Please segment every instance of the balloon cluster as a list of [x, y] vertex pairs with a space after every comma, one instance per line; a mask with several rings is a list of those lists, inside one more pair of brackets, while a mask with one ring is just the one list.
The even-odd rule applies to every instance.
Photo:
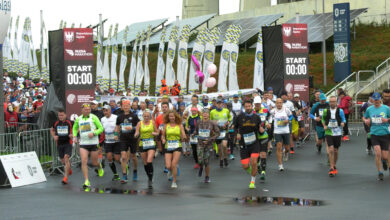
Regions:
[[[201, 84], [203, 83], [205, 76], [201, 70], [200, 69], [200, 65], [197, 59], [193, 54], [191, 57], [193, 64], [194, 62], [195, 72], [196, 70], [195, 79], [196, 83]], [[211, 77], [206, 80], [206, 87], [210, 88], [216, 85], [216, 79], [213, 77]], [[214, 64], [210, 64], [207, 68], [207, 70], [210, 75], [214, 75], [216, 73], [217, 69], [216, 65]]]

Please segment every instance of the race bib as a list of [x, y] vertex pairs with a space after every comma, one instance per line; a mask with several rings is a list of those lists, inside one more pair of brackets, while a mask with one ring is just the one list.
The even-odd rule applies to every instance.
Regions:
[[252, 132], [248, 134], [243, 134], [244, 140], [245, 145], [249, 145], [253, 144], [256, 140], [256, 137], [254, 132]]
[[287, 125], [287, 123], [285, 123], [285, 119], [276, 119], [277, 128], [278, 127], [286, 127]]
[[199, 137], [202, 139], [206, 139], [210, 137], [210, 130], [208, 129], [199, 129]]
[[112, 132], [106, 132], [105, 134], [105, 138], [107, 142], [115, 142], [115, 134]]
[[58, 136], [68, 136], [68, 126], [57, 126], [57, 132]]
[[324, 109], [319, 109], [319, 116], [322, 117]]
[[218, 139], [224, 139], [226, 135], [226, 131], [225, 130], [221, 130], [223, 131], [220, 131], [220, 135], [219, 135]]
[[91, 126], [92, 125], [88, 122], [83, 122], [81, 123], [80, 124], [80, 133], [92, 132], [90, 131], [92, 131]]
[[179, 141], [177, 140], [168, 140], [167, 143], [167, 150], [170, 151], [174, 150], [178, 148], [179, 148]]
[[262, 122], [266, 121], [266, 116], [264, 115], [260, 115], [261, 120]]
[[302, 115], [299, 115], [298, 117], [297, 115], [297, 119], [298, 121], [302, 121], [303, 120], [303, 116]]
[[333, 136], [341, 136], [342, 135], [342, 131], [340, 127], [334, 127], [336, 128], [331, 128]]
[[328, 126], [330, 128], [337, 128], [338, 126], [338, 125], [337, 121], [333, 120], [330, 120]]
[[164, 124], [161, 124], [159, 127], [160, 130], [162, 131], [164, 127]]
[[132, 124], [128, 123], [122, 123], [121, 126], [122, 133], [130, 133], [131, 130], [128, 130], [125, 128], [130, 127], [131, 127], [132, 130]]
[[153, 138], [148, 138], [150, 139], [142, 139], [142, 146], [144, 150], [151, 149], [153, 149], [155, 146], [155, 142]]
[[190, 144], [197, 144], [198, 142], [198, 136], [197, 136], [192, 137], [191, 135], [190, 140]]
[[372, 117], [371, 119], [372, 123], [379, 124], [383, 123], [382, 122], [382, 118], [380, 117]]

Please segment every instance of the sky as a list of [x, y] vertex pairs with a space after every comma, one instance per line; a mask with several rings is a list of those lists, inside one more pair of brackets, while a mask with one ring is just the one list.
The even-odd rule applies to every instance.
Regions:
[[[35, 47], [38, 47], [40, 38], [40, 10], [43, 10], [43, 16], [47, 30], [55, 30], [59, 28], [60, 21], [63, 20], [67, 22], [67, 27], [70, 27], [72, 23], [75, 23], [75, 27], [79, 27], [80, 23], [85, 27], [91, 24], [96, 25], [99, 21], [99, 14], [101, 13], [104, 19], [108, 18], [105, 28], [105, 34], [108, 34], [108, 28], [110, 24], [119, 24], [119, 30], [124, 29], [126, 25], [139, 22], [164, 18], [169, 18], [168, 22], [175, 20], [176, 16], [181, 16], [182, 10], [182, 0], [92, 0], [12, 0], [12, 7], [11, 16], [14, 17], [13, 23], [15, 23], [16, 17], [20, 16], [18, 37], [20, 37], [24, 20], [27, 16], [31, 18], [32, 22], [31, 28]], [[239, 0], [220, 0], [220, 14], [225, 14], [239, 11]], [[15, 32], [13, 28], [12, 35]]]

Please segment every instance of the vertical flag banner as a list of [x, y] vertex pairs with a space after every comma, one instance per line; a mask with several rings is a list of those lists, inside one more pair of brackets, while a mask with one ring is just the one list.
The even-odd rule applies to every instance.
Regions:
[[7, 70], [5, 71], [10, 71], [12, 57], [11, 50], [11, 45], [10, 41], [12, 26], [12, 17], [10, 18], [9, 27], [7, 33], [4, 40], [2, 48], [3, 54], [3, 69]]
[[71, 26], [71, 28], [74, 28], [75, 27], [75, 23], [72, 23]]
[[26, 18], [24, 22], [23, 29], [21, 37], [20, 45], [19, 58], [19, 63], [18, 72], [20, 72], [24, 75], [23, 76], [27, 77], [29, 61], [29, 50], [30, 52], [29, 41], [27, 31], [28, 18]]
[[99, 26], [97, 35], [98, 34], [97, 38], [98, 42], [97, 47], [97, 51], [96, 70], [96, 78], [97, 84], [101, 87], [103, 83], [103, 44], [103, 35], [102, 37], [103, 29], [102, 31], [103, 26]]
[[117, 90], [118, 82], [117, 71], [117, 67], [118, 49], [118, 43], [117, 36], [118, 28], [118, 24], [115, 25], [115, 26], [113, 38], [114, 44], [113, 42], [112, 48], [111, 67], [110, 88], [114, 88], [116, 92]]
[[110, 74], [109, 59], [109, 55], [111, 47], [111, 38], [112, 30], [113, 26], [111, 24], [110, 26], [108, 35], [106, 48], [104, 54], [104, 60], [102, 70], [103, 75], [102, 80], [102, 84], [100, 84], [100, 88], [104, 91], [109, 89], [110, 79]]
[[[202, 65], [202, 60], [206, 41], [208, 30], [207, 28], [202, 28], [199, 32], [195, 41], [192, 52], [192, 55], [195, 56], [201, 67]], [[190, 65], [189, 76], [189, 85], [188, 90], [189, 88], [189, 93], [194, 93], [195, 90], [199, 89], [199, 84], [195, 82], [196, 68], [193, 62], [192, 61]]]
[[38, 65], [36, 51], [33, 42], [31, 27], [31, 20], [30, 20], [28, 32], [30, 41], [30, 45], [32, 57], [31, 58], [32, 62], [30, 66], [30, 79], [41, 79], [40, 72]]
[[145, 48], [144, 73], [144, 90], [147, 90], [149, 94], [150, 80], [150, 74], [148, 62], [149, 43], [149, 42], [152, 31], [152, 28], [150, 24], [148, 27], [148, 30], [146, 34]]
[[156, 86], [155, 93], [159, 92], [161, 87], [161, 81], [163, 78], [164, 77], [165, 65], [163, 58], [164, 51], [165, 47], [166, 29], [165, 27], [164, 27], [161, 34], [159, 47], [157, 64], [156, 79]]
[[125, 84], [124, 73], [127, 63], [127, 55], [126, 44], [128, 32], [128, 26], [126, 26], [125, 33], [123, 39], [121, 54], [121, 58], [119, 76], [119, 82], [118, 91], [125, 92], [126, 89]]
[[138, 32], [135, 41], [133, 45], [132, 56], [130, 66], [129, 75], [128, 84], [128, 88], [132, 89], [134, 92], [135, 87], [134, 86], [136, 73], [137, 67], [137, 60], [136, 62], [137, 56], [137, 49], [138, 41], [140, 36]]
[[333, 23], [334, 37], [334, 82], [340, 82], [350, 75], [351, 71], [351, 62], [350, 26], [350, 3], [343, 3], [339, 4], [333, 4], [333, 17], [334, 25]]
[[14, 37], [14, 43], [12, 51], [13, 52], [12, 57], [13, 57], [12, 60], [11, 68], [10, 72], [18, 72], [19, 61], [19, 49], [17, 41], [17, 36], [19, 24], [20, 17], [18, 16], [16, 20], [15, 26]]
[[138, 50], [137, 63], [136, 75], [135, 90], [135, 94], [137, 94], [140, 92], [141, 88], [142, 81], [144, 76], [144, 71], [142, 63], [143, 59], [143, 41], [145, 36], [145, 32], [143, 31], [140, 36], [139, 46]]
[[238, 44], [239, 42], [239, 38], [241, 34], [242, 30], [241, 26], [237, 25], [234, 25], [232, 31], [232, 39], [229, 45], [230, 54], [229, 73], [229, 91], [235, 91], [239, 90], [238, 80], [237, 75], [237, 66], [236, 68], [238, 58], [239, 48]]
[[48, 63], [46, 59], [47, 59], [45, 46], [47, 46], [47, 34], [44, 21], [42, 18], [41, 29], [41, 46], [40, 44], [41, 52], [41, 77], [44, 81], [49, 82], [49, 78]]
[[224, 38], [224, 42], [223, 42], [221, 55], [219, 67], [218, 86], [218, 91], [220, 92], [224, 92], [228, 91], [226, 83], [228, 74], [230, 55], [230, 49], [229, 45], [231, 44], [232, 40], [233, 28], [234, 28], [233, 24], [231, 25], [230, 25], [225, 34]]
[[258, 36], [256, 47], [255, 62], [254, 71], [253, 84], [253, 88], [257, 88], [263, 91], [264, 91], [264, 81], [263, 62], [263, 43], [262, 30], [260, 29]]
[[177, 77], [178, 81], [181, 86], [181, 90], [185, 93], [186, 90], [187, 92], [187, 81], [188, 61], [188, 55], [187, 51], [189, 35], [190, 35], [191, 27], [190, 25], [185, 25], [182, 30], [179, 39], [178, 55], [177, 64]]
[[63, 32], [64, 46], [64, 64], [66, 81], [65, 82], [66, 112], [72, 118], [81, 114], [81, 109], [80, 107], [82, 103], [88, 103], [95, 99], [94, 98], [96, 79], [93, 73], [95, 73], [93, 39], [93, 32], [92, 28], [64, 28]]
[[309, 86], [308, 63], [309, 58], [308, 55], [308, 35], [307, 24], [283, 24], [282, 27], [283, 40], [284, 74], [284, 90], [288, 92], [298, 93], [303, 100], [307, 102], [309, 101]]
[[205, 78], [202, 87], [202, 91], [203, 93], [207, 93], [206, 80], [210, 77], [207, 69], [210, 64], [214, 63], [215, 55], [215, 46], [219, 40], [221, 33], [221, 31], [217, 26], [207, 33], [207, 35], [205, 47], [204, 53], [203, 70], [204, 75], [205, 73]]
[[63, 20], [60, 21], [59, 29], [63, 29]]
[[66, 28], [67, 23], [65, 22], [67, 21], [64, 21], [63, 26], [63, 28]]
[[167, 52], [166, 65], [166, 74], [165, 79], [166, 77], [166, 82], [167, 86], [173, 86], [175, 78], [175, 72], [173, 68], [173, 61], [175, 57], [176, 49], [176, 45], [178, 34], [179, 28], [176, 26], [174, 26], [171, 30], [168, 46]]

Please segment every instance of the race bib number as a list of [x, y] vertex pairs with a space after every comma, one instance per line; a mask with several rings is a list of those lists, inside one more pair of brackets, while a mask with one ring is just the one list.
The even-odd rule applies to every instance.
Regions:
[[342, 131], [340, 127], [333, 127], [335, 128], [331, 128], [333, 136], [341, 136], [342, 135]]
[[297, 115], [297, 119], [298, 121], [302, 121], [303, 120], [303, 116], [302, 115], [299, 115], [298, 117]]
[[57, 126], [57, 132], [58, 136], [68, 136], [68, 126]]
[[168, 140], [167, 143], [167, 150], [170, 151], [174, 150], [179, 148], [179, 141], [177, 140]]
[[107, 132], [106, 131], [105, 136], [106, 141], [111, 142], [115, 142], [115, 134], [112, 132]]
[[155, 142], [153, 138], [148, 138], [150, 139], [142, 139], [142, 146], [144, 150], [151, 149], [153, 149], [155, 146]]
[[198, 136], [193, 136], [195, 137], [190, 137], [190, 144], [197, 144], [198, 142]]
[[338, 125], [337, 121], [333, 120], [330, 120], [328, 126], [330, 128], [337, 128], [338, 126]]
[[254, 132], [250, 132], [252, 133], [246, 134], [243, 135], [244, 139], [245, 146], [246, 145], [250, 145], [254, 143], [255, 143], [256, 139], [255, 133]]
[[218, 139], [224, 139], [226, 135], [226, 131], [225, 130], [221, 130], [223, 131], [220, 131], [220, 135], [219, 135]]
[[319, 109], [319, 116], [322, 117], [324, 109]]
[[371, 119], [372, 123], [379, 124], [383, 123], [382, 122], [382, 118], [380, 117], [372, 117]]
[[210, 137], [210, 130], [208, 129], [200, 129], [199, 132], [199, 137], [202, 139], [206, 139]]
[[287, 125], [287, 123], [285, 123], [285, 119], [276, 119], [277, 128], [278, 127], [286, 127]]
[[92, 125], [88, 122], [82, 122], [84, 123], [80, 123], [80, 133], [92, 132], [90, 131], [92, 131], [91, 126]]
[[[130, 132], [132, 129], [132, 125], [129, 123], [122, 123], [121, 126], [122, 133], [130, 133]], [[127, 130], [127, 127], [131, 127], [131, 129], [129, 130]]]

